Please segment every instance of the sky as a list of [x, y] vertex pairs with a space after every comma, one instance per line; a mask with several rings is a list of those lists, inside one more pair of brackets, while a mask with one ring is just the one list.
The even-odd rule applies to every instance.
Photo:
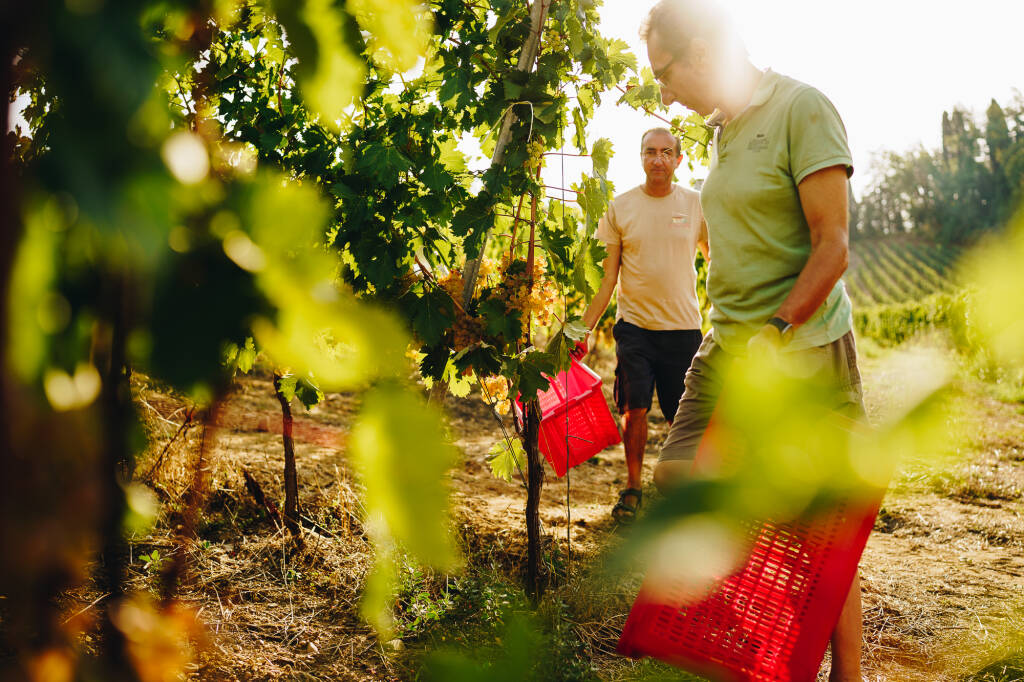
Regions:
[[[845, 122], [855, 166], [852, 184], [858, 197], [869, 183], [871, 158], [881, 150], [904, 152], [921, 144], [930, 149], [939, 148], [941, 113], [959, 104], [981, 117], [993, 96], [1004, 105], [1024, 92], [1024, 0], [857, 0], [720, 0], [732, 15], [754, 63], [814, 85], [833, 101]], [[662, 123], [615, 102], [618, 96], [608, 93], [603, 100], [590, 130], [590, 138], [609, 137], [617, 154], [608, 173], [618, 194], [644, 181], [638, 152], [640, 133]], [[602, 34], [627, 41], [641, 66], [647, 65], [646, 52], [638, 37], [638, 27], [655, 0], [605, 0], [600, 10]], [[590, 168], [586, 161], [566, 158], [564, 185], [561, 164], [552, 156], [544, 177], [548, 185], [568, 186]], [[684, 163], [676, 177], [687, 184], [692, 178]], [[677, 104], [673, 104], [672, 115], [685, 111]], [[25, 102], [17, 102], [13, 108], [19, 111]], [[697, 178], [707, 171], [697, 168]]]
[[[834, 102], [846, 126], [855, 167], [852, 183], [858, 197], [868, 183], [871, 156], [881, 150], [903, 152], [922, 144], [931, 150], [940, 147], [942, 112], [960, 104], [981, 117], [993, 97], [1005, 105], [1024, 89], [1024, 0], [857, 0], [721, 0], [732, 16], [756, 67], [768, 68], [815, 86]], [[661, 123], [621, 105], [610, 95], [603, 100], [592, 127], [592, 137], [610, 137], [617, 153], [609, 173], [618, 194], [644, 181], [639, 155], [623, 151], [638, 150], [640, 133]], [[600, 11], [602, 35], [627, 40], [642, 67], [648, 64], [646, 52], [638, 37], [639, 24], [656, 0], [606, 0]], [[567, 183], [575, 179], [584, 168], [580, 163], [566, 163]], [[686, 184], [691, 176], [684, 163], [676, 177]], [[671, 105], [672, 116], [685, 111], [677, 104]]]

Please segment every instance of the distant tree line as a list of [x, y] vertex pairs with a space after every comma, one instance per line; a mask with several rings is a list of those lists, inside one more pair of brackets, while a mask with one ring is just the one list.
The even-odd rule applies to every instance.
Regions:
[[922, 147], [903, 153], [887, 153], [874, 170], [875, 175], [869, 188], [859, 202], [852, 206], [851, 235], [853, 239], [905, 234], [946, 243], [969, 244], [984, 232], [1004, 225], [1024, 199], [1024, 100], [1018, 92], [1012, 105], [1003, 107], [993, 98], [981, 122], [965, 109], [957, 108], [942, 114], [942, 148], [932, 152]]

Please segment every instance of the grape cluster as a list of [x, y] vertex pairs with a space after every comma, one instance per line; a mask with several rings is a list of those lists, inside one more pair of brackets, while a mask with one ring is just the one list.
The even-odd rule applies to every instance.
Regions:
[[493, 407], [498, 413], [503, 415], [508, 414], [511, 404], [509, 398], [509, 385], [507, 379], [499, 374], [482, 378], [484, 401]]
[[[536, 254], [532, 270], [528, 270], [525, 261], [506, 256], [498, 263], [492, 259], [483, 259], [477, 285], [474, 295], [481, 300], [499, 301], [509, 315], [518, 311], [518, 317], [525, 326], [527, 320], [532, 320], [544, 328], [550, 324], [553, 310], [558, 299], [558, 292], [554, 283], [545, 277], [546, 263], [542, 255]], [[455, 317], [452, 327], [452, 348], [458, 352], [486, 338], [486, 323], [482, 318], [466, 313], [459, 305], [455, 307]], [[437, 282], [454, 301], [461, 303], [464, 281], [462, 271], [452, 270]], [[492, 343], [510, 342], [515, 339], [485, 339]]]
[[[479, 318], [466, 314], [458, 305], [455, 310], [455, 317], [452, 327], [452, 348], [457, 351], [462, 350], [481, 339], [485, 328], [484, 322]], [[439, 280], [439, 284], [449, 295], [453, 301], [461, 303], [463, 294], [464, 281], [461, 270], [452, 270]]]
[[545, 140], [542, 136], [538, 136], [527, 144], [528, 159], [524, 162], [524, 166], [532, 174], [536, 174], [541, 167], [543, 160], [543, 155], [546, 150], [546, 144]]
[[526, 321], [531, 315], [539, 326], [545, 327], [550, 324], [552, 313], [558, 298], [558, 291], [553, 282], [545, 277], [547, 263], [541, 254], [536, 254], [532, 271], [528, 272], [524, 261], [511, 261], [506, 257], [502, 259], [501, 270], [505, 273], [505, 277], [498, 287], [502, 292], [507, 308], [520, 311], [522, 320]]

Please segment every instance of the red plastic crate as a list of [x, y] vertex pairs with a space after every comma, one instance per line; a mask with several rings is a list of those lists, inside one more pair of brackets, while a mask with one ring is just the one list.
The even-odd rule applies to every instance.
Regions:
[[[555, 378], [549, 378], [550, 386], [548, 390], [537, 394], [541, 415], [539, 438], [539, 449], [551, 465], [558, 477], [564, 476], [568, 468], [578, 465], [609, 446], [621, 442], [621, 437], [616, 423], [607, 405], [601, 389], [601, 378], [587, 366], [573, 358], [569, 370], [561, 372]], [[521, 419], [522, 409], [517, 399], [515, 407], [517, 418]], [[568, 440], [568, 457], [566, 446]]]
[[[658, 584], [657, 593], [646, 580], [624, 626], [617, 652], [633, 658], [651, 656], [716, 680], [810, 682], [815, 680], [830, 636], [850, 587], [884, 492], [878, 489], [865, 498], [842, 500], [826, 513], [786, 523], [762, 522], [747, 525], [749, 556], [740, 570], [719, 580], [706, 598], [686, 604], [681, 585]], [[708, 458], [704, 441], [698, 460]]]

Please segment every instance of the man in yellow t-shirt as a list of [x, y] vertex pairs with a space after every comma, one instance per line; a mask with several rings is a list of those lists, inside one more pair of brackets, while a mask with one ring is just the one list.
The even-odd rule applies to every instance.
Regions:
[[591, 331], [604, 312], [617, 285], [617, 320], [613, 329], [617, 356], [615, 400], [622, 419], [628, 482], [611, 514], [623, 524], [634, 520], [642, 499], [642, 465], [647, 437], [647, 415], [655, 389], [663, 415], [671, 424], [683, 391], [686, 372], [701, 341], [701, 316], [696, 294], [695, 252], [699, 248], [707, 255], [707, 239], [698, 192], [673, 184], [673, 174], [682, 159], [679, 141], [668, 129], [655, 128], [642, 135], [641, 154], [646, 182], [616, 197], [600, 222], [596, 236], [605, 243], [608, 255], [604, 263], [605, 272], [601, 287], [582, 318]]

